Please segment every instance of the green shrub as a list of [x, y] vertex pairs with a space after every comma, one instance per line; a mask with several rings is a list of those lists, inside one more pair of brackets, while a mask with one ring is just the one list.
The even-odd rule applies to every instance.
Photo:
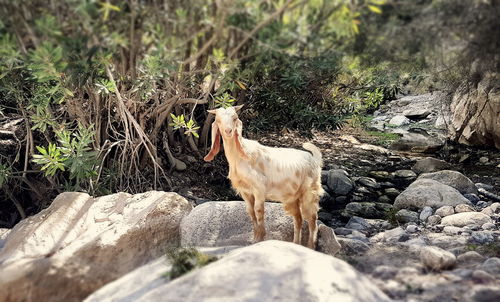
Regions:
[[194, 248], [172, 248], [167, 251], [166, 257], [172, 265], [171, 271], [165, 275], [171, 279], [175, 279], [193, 270], [204, 266], [219, 259], [214, 256], [207, 255], [200, 252]]

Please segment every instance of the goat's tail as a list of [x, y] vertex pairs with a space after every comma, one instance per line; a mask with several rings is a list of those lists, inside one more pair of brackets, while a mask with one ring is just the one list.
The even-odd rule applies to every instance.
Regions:
[[309, 142], [307, 142], [302, 145], [302, 146], [304, 149], [311, 152], [313, 157], [314, 162], [319, 166], [317, 167], [322, 167], [323, 162], [322, 161], [322, 155], [320, 149], [313, 144]]

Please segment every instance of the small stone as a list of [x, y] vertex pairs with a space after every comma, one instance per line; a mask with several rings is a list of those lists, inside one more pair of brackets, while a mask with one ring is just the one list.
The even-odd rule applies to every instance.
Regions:
[[392, 202], [391, 198], [389, 196], [385, 195], [380, 195], [382, 196], [378, 197], [378, 202], [383, 203], [391, 204]]
[[371, 224], [365, 219], [357, 216], [352, 216], [348, 222], [345, 227], [349, 229], [362, 231], [369, 232], [373, 231], [373, 228]]
[[456, 206], [455, 207], [455, 212], [457, 213], [472, 212], [476, 211], [469, 205], [465, 204], [460, 204]]
[[418, 230], [417, 226], [412, 224], [413, 225], [409, 225], [406, 227], [406, 231], [409, 233], [416, 233]]
[[479, 160], [479, 161], [481, 164], [485, 164], [489, 162], [489, 159], [488, 158], [483, 156], [484, 157], [480, 157]]
[[336, 235], [345, 236], [346, 236], [352, 233], [353, 230], [348, 228], [340, 227], [339, 227], [334, 230], [334, 231]]
[[483, 208], [488, 207], [489, 203], [485, 201], [481, 201], [481, 200], [477, 202], [476, 206], [480, 208]]
[[500, 258], [495, 257], [491, 257], [481, 264], [480, 269], [481, 269], [491, 274], [496, 275], [500, 275]]
[[331, 221], [333, 218], [333, 214], [326, 212], [319, 212], [318, 215], [319, 220], [320, 220], [326, 223]]
[[393, 229], [385, 231], [383, 237], [386, 242], [393, 242], [393, 243], [397, 242], [401, 242], [405, 241], [409, 239], [408, 234], [400, 227], [398, 227]]
[[335, 198], [335, 202], [341, 204], [342, 204], [346, 203], [347, 199], [347, 197], [345, 196], [339, 196]]
[[420, 255], [420, 259], [424, 266], [437, 271], [450, 268], [454, 266], [456, 262], [456, 257], [451, 253], [438, 247], [434, 246], [428, 246], [421, 249]]
[[386, 280], [394, 278], [398, 271], [398, 268], [391, 266], [384, 265], [380, 265], [375, 268], [372, 273], [372, 276], [379, 279]]
[[427, 206], [425, 206], [420, 213], [419, 217], [421, 221], [426, 221], [428, 217], [432, 215], [433, 213], [433, 209], [431, 207]]
[[447, 234], [456, 235], [462, 232], [462, 228], [457, 227], [453, 226], [446, 226], [443, 228], [443, 232]]
[[491, 222], [488, 222], [484, 224], [481, 227], [482, 229], [487, 230], [491, 230], [495, 229], [495, 224]]
[[482, 183], [475, 183], [476, 188], [479, 188], [477, 189], [481, 188], [489, 191], [490, 190], [494, 189], [495, 188], [491, 185]]
[[411, 123], [411, 120], [406, 117], [403, 115], [395, 115], [389, 122], [389, 124], [395, 126], [401, 126], [406, 125]]
[[395, 176], [401, 178], [412, 179], [417, 177], [417, 174], [411, 170], [396, 170], [394, 174]]
[[441, 221], [441, 217], [438, 215], [432, 215], [427, 218], [427, 224], [432, 225], [436, 225], [440, 223]]
[[328, 171], [326, 184], [329, 190], [329, 193], [336, 196], [341, 195], [346, 195], [353, 190], [354, 186], [352, 180], [348, 177], [348, 173], [344, 170], [340, 169], [337, 169]]
[[418, 160], [412, 168], [412, 170], [416, 172], [417, 173], [430, 173], [442, 170], [445, 170], [450, 168], [450, 164], [442, 160], [430, 157], [429, 157], [422, 159]]
[[400, 191], [395, 188], [386, 188], [384, 191], [384, 193], [388, 196], [393, 198], [397, 197], [400, 193]]
[[461, 269], [456, 269], [451, 272], [457, 276], [461, 277], [463, 279], [469, 278], [472, 274], [473, 271], [471, 269], [467, 269], [459, 268]]
[[342, 247], [342, 251], [343, 250], [348, 254], [358, 254], [363, 253], [369, 250], [370, 248], [369, 244], [361, 240], [349, 238], [338, 238], [338, 241]]
[[500, 301], [500, 289], [497, 285], [493, 285], [491, 286], [476, 286], [469, 288], [471, 289], [467, 291], [468, 294], [463, 298], [466, 298], [462, 301], [484, 302]]
[[484, 261], [484, 257], [480, 254], [475, 251], [469, 251], [467, 252], [466, 252], [457, 256], [457, 261], [460, 263], [467, 263], [480, 262]]
[[466, 198], [474, 204], [476, 204], [479, 200], [480, 202], [480, 198], [477, 195], [473, 193], [468, 193], [470, 194], [464, 194], [463, 196]]
[[481, 283], [487, 283], [495, 281], [495, 277], [488, 273], [482, 270], [476, 270], [472, 272], [471, 276], [474, 281]]
[[371, 171], [368, 173], [376, 179], [382, 181], [388, 180], [392, 179], [392, 178], [389, 172], [385, 171]]
[[416, 222], [418, 222], [419, 216], [416, 212], [404, 209], [400, 209], [395, 215], [397, 221], [401, 223]]
[[442, 206], [436, 210], [435, 215], [440, 215], [438, 216], [443, 217], [451, 215], [455, 213], [453, 206]]
[[372, 178], [366, 177], [361, 177], [356, 181], [360, 184], [367, 187], [375, 189], [379, 189], [380, 188], [380, 184], [378, 184], [376, 180]]
[[477, 232], [472, 232], [471, 236], [473, 241], [480, 244], [484, 244], [489, 243], [494, 241], [494, 238], [492, 232], [488, 231], [475, 231]]

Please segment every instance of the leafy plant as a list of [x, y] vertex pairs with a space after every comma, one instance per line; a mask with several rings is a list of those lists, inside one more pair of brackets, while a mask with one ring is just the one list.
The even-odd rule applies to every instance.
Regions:
[[195, 121], [191, 118], [190, 120], [186, 122], [184, 114], [177, 116], [171, 113], [171, 117], [173, 121], [170, 125], [171, 126], [172, 126], [174, 130], [177, 130], [182, 128], [186, 129], [183, 133], [187, 135], [192, 135], [198, 138], [200, 136], [197, 132], [200, 127], [196, 125]]
[[11, 167], [5, 164], [1, 163], [0, 164], [0, 188], [5, 184], [7, 183], [10, 177], [12, 171]]
[[219, 259], [214, 256], [207, 255], [200, 252], [194, 248], [173, 248], [168, 250], [166, 255], [168, 260], [171, 262], [172, 266], [171, 271], [165, 275], [171, 279], [175, 279], [193, 270], [204, 266]]

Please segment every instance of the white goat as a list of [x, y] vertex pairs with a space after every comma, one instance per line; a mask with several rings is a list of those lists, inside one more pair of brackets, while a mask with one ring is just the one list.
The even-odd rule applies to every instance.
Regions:
[[264, 204], [265, 200], [281, 201], [286, 212], [294, 218], [294, 243], [300, 244], [303, 219], [307, 221], [309, 229], [308, 247], [315, 248], [317, 233], [317, 212], [319, 208], [319, 200], [323, 192], [321, 181], [322, 155], [319, 149], [311, 143], [304, 143], [302, 147], [312, 153], [289, 148], [276, 148], [264, 146], [256, 141], [242, 138], [242, 123], [238, 117], [237, 112], [242, 106], [233, 107], [208, 110], [209, 113], [215, 114], [215, 120], [212, 124], [212, 142], [211, 149], [204, 159], [206, 161], [211, 161], [220, 150], [220, 136], [223, 140], [225, 155], [229, 164], [229, 177], [233, 187], [245, 200], [247, 211], [253, 221], [254, 241], [262, 241], [265, 237], [264, 214]]

